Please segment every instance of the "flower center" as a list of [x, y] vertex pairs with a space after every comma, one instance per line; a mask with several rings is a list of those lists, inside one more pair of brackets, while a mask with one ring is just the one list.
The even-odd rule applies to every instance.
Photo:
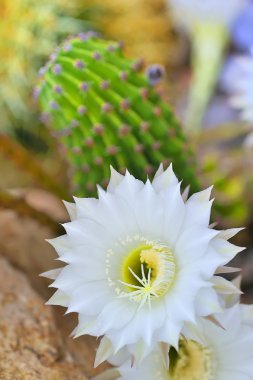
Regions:
[[216, 374], [216, 362], [213, 354], [211, 350], [207, 347], [203, 346], [196, 342], [191, 340], [187, 341], [181, 340], [179, 346], [179, 350], [178, 352], [172, 347], [169, 354], [170, 358], [170, 362], [169, 377], [172, 380], [179, 380], [183, 379], [192, 380], [216, 380], [215, 372]]
[[155, 297], [158, 298], [164, 295], [172, 285], [174, 280], [176, 267], [173, 254], [167, 246], [138, 237], [137, 242], [137, 247], [133, 248], [125, 257], [121, 265], [121, 275], [118, 281], [123, 286], [119, 296], [122, 297], [126, 297], [132, 300], [140, 302], [140, 307], [147, 302], [151, 305], [151, 299]]

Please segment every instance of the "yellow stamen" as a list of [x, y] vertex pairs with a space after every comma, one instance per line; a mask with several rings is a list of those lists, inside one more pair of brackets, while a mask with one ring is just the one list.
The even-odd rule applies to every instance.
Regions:
[[138, 245], [127, 254], [123, 261], [121, 271], [121, 278], [118, 280], [124, 287], [120, 296], [129, 298], [140, 302], [142, 306], [147, 301], [151, 306], [151, 299], [163, 296], [169, 289], [173, 283], [175, 275], [175, 263], [173, 254], [167, 246], [142, 238], [138, 241]]
[[203, 346], [196, 342], [191, 340], [187, 341], [181, 340], [178, 353], [173, 347], [170, 351], [170, 363], [169, 376], [171, 380], [180, 380], [184, 379], [191, 380], [215, 380], [216, 378], [215, 374], [216, 370], [216, 363], [214, 355], [211, 350], [207, 347]]

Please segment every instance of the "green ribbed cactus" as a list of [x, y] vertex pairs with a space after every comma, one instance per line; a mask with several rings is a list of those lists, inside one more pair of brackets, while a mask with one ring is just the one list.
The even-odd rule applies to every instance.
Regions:
[[79, 195], [90, 194], [94, 191], [96, 183], [106, 183], [109, 177], [109, 164], [121, 171], [127, 168], [136, 176], [142, 179], [155, 171], [161, 161], [166, 165], [172, 161], [177, 175], [184, 179], [184, 184], [191, 184], [191, 189], [196, 190], [198, 186], [194, 173], [194, 166], [191, 152], [178, 122], [175, 118], [166, 102], [161, 99], [152, 86], [153, 77], [157, 70], [150, 73], [150, 78], [140, 72], [142, 66], [141, 61], [128, 60], [123, 53], [121, 44], [102, 40], [92, 33], [85, 33], [65, 41], [61, 47], [57, 49], [46, 66], [42, 70], [42, 80], [35, 92], [43, 112], [42, 117], [47, 122], [66, 149], [67, 158], [74, 170], [74, 179]]

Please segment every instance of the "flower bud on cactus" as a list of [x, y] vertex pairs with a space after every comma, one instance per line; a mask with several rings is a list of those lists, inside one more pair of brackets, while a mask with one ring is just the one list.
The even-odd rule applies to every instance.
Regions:
[[46, 66], [42, 70], [42, 80], [35, 92], [43, 111], [43, 119], [47, 121], [65, 147], [68, 160], [74, 169], [74, 181], [77, 186], [77, 192], [81, 195], [94, 192], [95, 183], [107, 183], [109, 176], [109, 164], [123, 172], [127, 168], [135, 175], [143, 179], [157, 168], [161, 161], [166, 165], [172, 161], [176, 172], [186, 183], [190, 183], [193, 192], [198, 187], [192, 162], [192, 155], [179, 124], [175, 118], [166, 102], [161, 99], [146, 76], [140, 72], [144, 62], [129, 60], [124, 56], [121, 44], [102, 40], [92, 33], [86, 33], [67, 40], [55, 52]]

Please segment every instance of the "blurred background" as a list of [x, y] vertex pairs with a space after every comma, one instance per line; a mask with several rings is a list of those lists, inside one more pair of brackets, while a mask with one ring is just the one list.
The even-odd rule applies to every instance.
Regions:
[[[214, 184], [214, 195], [217, 204], [213, 214], [213, 221], [218, 221], [218, 228], [247, 227], [236, 238], [235, 243], [249, 247], [231, 264], [242, 268], [243, 301], [251, 303], [253, 299], [253, 85], [253, 1], [232, 0], [225, 5], [216, 0], [209, 0], [203, 5], [201, 0], [72, 0], [54, 0], [38, 2], [33, 0], [0, 1], [0, 184], [0, 256], [5, 258], [14, 269], [22, 271], [31, 287], [44, 299], [48, 296], [47, 282], [38, 277], [39, 273], [51, 268], [54, 254], [44, 240], [58, 235], [64, 231], [59, 224], [69, 219], [60, 200], [70, 200], [77, 192], [72, 180], [73, 172], [71, 162], [66, 159], [64, 146], [51, 127], [46, 126], [42, 108], [35, 100], [36, 87], [44, 74], [43, 67], [57, 46], [68, 36], [93, 30], [102, 38], [123, 43], [125, 56], [130, 59], [144, 59], [142, 71], [149, 85], [171, 108], [179, 121], [186, 140], [193, 153], [195, 173], [201, 189]], [[96, 345], [92, 339], [82, 338], [75, 342], [66, 338], [73, 323], [70, 318], [63, 322], [62, 311], [57, 309], [55, 317], [59, 334], [64, 341], [64, 357], [67, 363], [77, 362], [84, 366], [87, 377], [93, 374], [90, 346]], [[79, 195], [88, 196], [88, 191], [84, 189]], [[7, 275], [5, 271], [0, 277], [2, 282]], [[83, 354], [87, 359], [83, 365]]]

